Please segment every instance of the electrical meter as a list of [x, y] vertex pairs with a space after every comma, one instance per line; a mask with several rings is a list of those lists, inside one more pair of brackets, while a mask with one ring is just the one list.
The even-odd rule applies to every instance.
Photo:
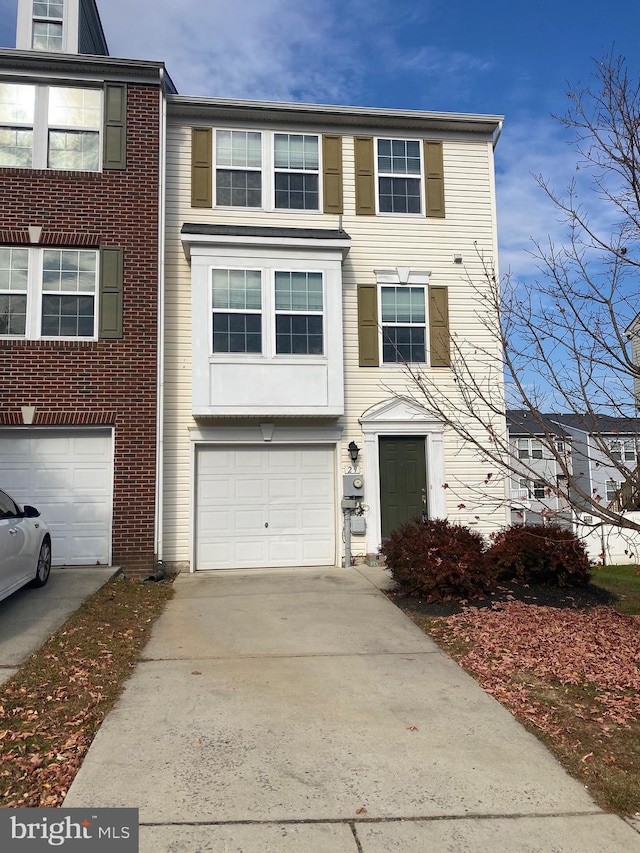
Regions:
[[364, 481], [362, 475], [358, 474], [356, 475], [344, 475], [343, 480], [343, 493], [345, 497], [362, 497], [364, 494]]

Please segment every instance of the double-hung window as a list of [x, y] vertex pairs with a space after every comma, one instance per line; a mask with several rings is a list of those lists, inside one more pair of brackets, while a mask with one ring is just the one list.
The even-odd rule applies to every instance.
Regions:
[[323, 355], [323, 278], [321, 272], [289, 272], [275, 271], [276, 354], [286, 354]]
[[71, 87], [45, 86], [26, 84], [0, 83], [0, 166], [31, 168], [49, 168], [67, 170], [99, 171], [100, 167], [100, 147], [102, 112], [102, 90]]
[[415, 362], [422, 363], [426, 362], [426, 321], [425, 288], [405, 286], [391, 287], [382, 286], [381, 291], [381, 305], [383, 362], [390, 363]]
[[262, 137], [260, 132], [225, 130], [217, 130], [216, 135], [216, 203], [221, 206], [242, 207], [262, 207]]
[[411, 213], [420, 214], [422, 210], [422, 185], [421, 142], [417, 140], [377, 139], [378, 207], [380, 213]]
[[620, 483], [614, 480], [607, 480], [605, 485], [606, 491], [606, 499], [608, 503], [612, 502], [616, 498], [618, 491], [620, 487]]
[[540, 459], [543, 457], [543, 447], [541, 441], [537, 439], [521, 438], [517, 440], [518, 456], [521, 459], [535, 458]]
[[4, 83], [0, 83], [0, 166], [10, 166], [31, 168], [33, 161], [36, 87], [31, 85]]
[[617, 462], [634, 462], [636, 457], [635, 442], [631, 439], [627, 440], [618, 440], [610, 442], [610, 451], [611, 459]]
[[319, 139], [317, 135], [290, 134], [274, 133], [274, 163], [275, 209], [319, 210]]
[[213, 353], [247, 353], [260, 354], [262, 350], [262, 276], [260, 270], [226, 269], [213, 269], [212, 274], [213, 346]]
[[95, 250], [57, 249], [31, 249], [0, 247], [0, 335], [9, 337], [44, 338], [94, 338], [96, 333], [98, 278], [98, 254]]
[[32, 48], [36, 50], [63, 51], [63, 0], [33, 0], [33, 17]]

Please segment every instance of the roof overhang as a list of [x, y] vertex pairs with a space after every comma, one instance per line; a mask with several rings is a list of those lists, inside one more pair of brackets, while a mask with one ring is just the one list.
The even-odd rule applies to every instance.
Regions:
[[79, 54], [66, 54], [38, 51], [21, 51], [10, 49], [0, 49], [0, 77], [13, 76], [28, 76], [34, 78], [49, 78], [53, 75], [61, 78], [70, 77], [110, 79], [125, 81], [162, 84], [168, 92], [175, 93], [175, 87], [162, 62], [122, 59], [106, 56], [95, 56]]
[[330, 251], [339, 251], [344, 259], [348, 253], [350, 246], [350, 236], [344, 231], [335, 229], [239, 226], [235, 225], [212, 225], [197, 223], [186, 223], [182, 226], [181, 235], [185, 255], [190, 258], [192, 246], [228, 246], [232, 245], [249, 246], [261, 246], [273, 248], [300, 248]]
[[493, 115], [435, 112], [343, 106], [192, 97], [172, 94], [168, 99], [168, 113], [170, 117], [191, 121], [207, 121], [216, 120], [291, 123], [309, 124], [311, 120], [315, 125], [357, 129], [361, 131], [365, 128], [411, 130], [426, 132], [475, 134], [491, 137], [500, 130], [504, 117], [499, 115]]

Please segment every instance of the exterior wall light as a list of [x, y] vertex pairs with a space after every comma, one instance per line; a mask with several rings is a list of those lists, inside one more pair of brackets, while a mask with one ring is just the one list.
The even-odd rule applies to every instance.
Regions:
[[348, 450], [351, 461], [355, 464], [357, 460], [359, 455], [360, 449], [354, 441], [351, 441], [348, 446]]

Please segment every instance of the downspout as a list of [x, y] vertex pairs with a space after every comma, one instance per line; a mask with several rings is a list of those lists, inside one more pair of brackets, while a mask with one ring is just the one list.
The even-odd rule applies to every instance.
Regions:
[[156, 494], [155, 526], [156, 560], [160, 563], [163, 559], [163, 483], [164, 461], [164, 425], [163, 421], [164, 403], [164, 351], [165, 329], [165, 254], [166, 184], [166, 103], [164, 73], [163, 67], [160, 71], [161, 84], [160, 93], [161, 116], [160, 121], [160, 159], [158, 203], [159, 207], [158, 228], [158, 335], [157, 358], [157, 404], [156, 427]]

